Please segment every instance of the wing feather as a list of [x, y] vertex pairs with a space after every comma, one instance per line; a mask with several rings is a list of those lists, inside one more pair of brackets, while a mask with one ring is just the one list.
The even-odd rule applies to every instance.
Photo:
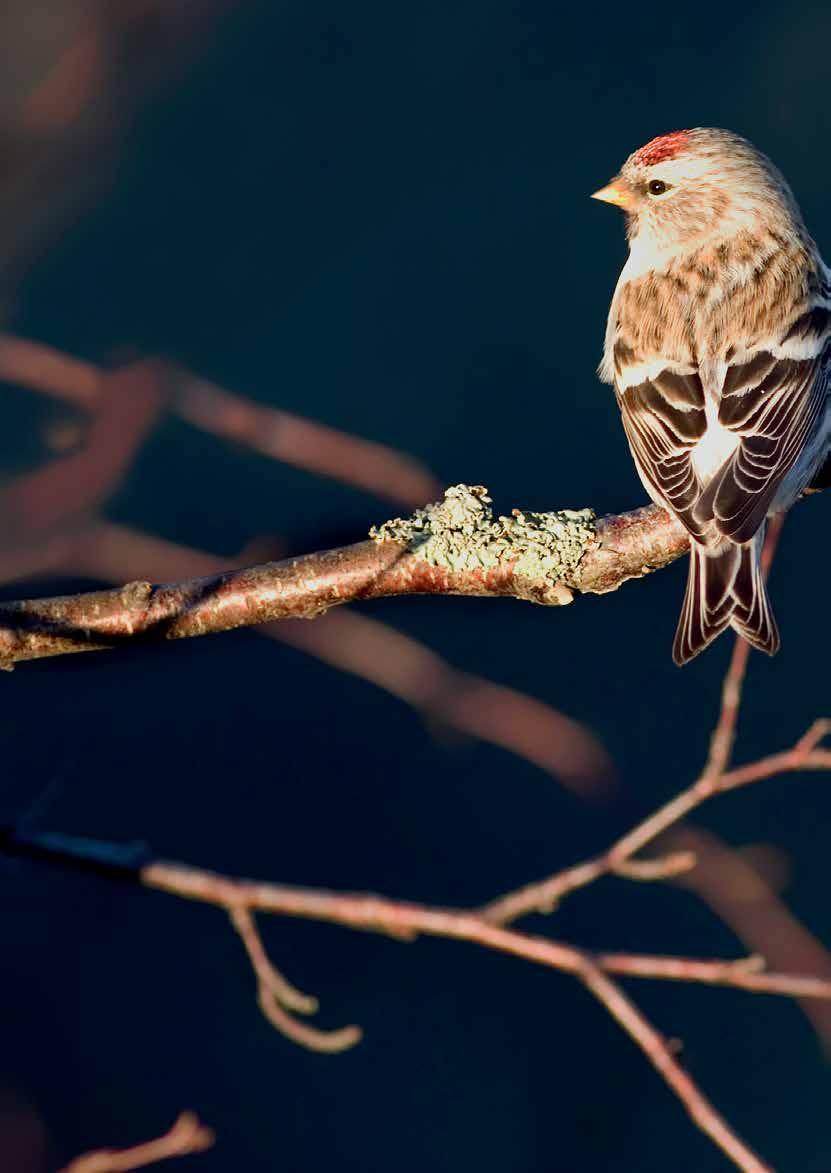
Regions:
[[[828, 342], [815, 356], [802, 359], [780, 358], [764, 350], [743, 363], [727, 369], [718, 416], [720, 424], [741, 437], [738, 448], [716, 475], [694, 511], [698, 522], [713, 521], [721, 535], [739, 544], [751, 540], [770, 510], [779, 487], [797, 461], [823, 413], [829, 388], [830, 349]], [[818, 320], [814, 313], [805, 315], [790, 329], [789, 338], [805, 319], [812, 325]]]
[[698, 372], [687, 373], [666, 368], [651, 378], [617, 392], [624, 428], [641, 477], [681, 520], [694, 537], [703, 537], [704, 531], [694, 518], [693, 509], [700, 495], [701, 487], [691, 459], [691, 453], [707, 428], [703, 389]]

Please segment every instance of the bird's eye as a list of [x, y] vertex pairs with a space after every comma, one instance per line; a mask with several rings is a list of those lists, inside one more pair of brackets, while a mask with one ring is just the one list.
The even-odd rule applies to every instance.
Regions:
[[650, 195], [657, 196], [664, 194], [669, 189], [669, 185], [663, 181], [655, 179], [649, 182], [647, 189]]

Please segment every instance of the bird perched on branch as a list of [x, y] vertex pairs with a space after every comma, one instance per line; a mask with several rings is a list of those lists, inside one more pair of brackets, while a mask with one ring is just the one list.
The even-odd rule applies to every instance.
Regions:
[[673, 513], [690, 532], [691, 550], [687, 590], [672, 650], [676, 664], [686, 663], [730, 625], [754, 646], [773, 655], [780, 640], [759, 565], [767, 517], [790, 507], [822, 465], [831, 437], [831, 276], [806, 228], [787, 182], [773, 164], [742, 137], [723, 130], [699, 128], [660, 135], [632, 154], [614, 179], [593, 197], [624, 209], [630, 252], [612, 299], [600, 376], [614, 385], [628, 442], [643, 484], [653, 500]]

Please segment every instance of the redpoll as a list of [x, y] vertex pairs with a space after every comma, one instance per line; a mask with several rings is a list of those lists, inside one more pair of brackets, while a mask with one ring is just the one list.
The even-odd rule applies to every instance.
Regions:
[[790, 508], [823, 463], [831, 438], [831, 275], [807, 231], [788, 184], [771, 162], [744, 139], [724, 130], [699, 128], [661, 135], [630, 156], [617, 176], [594, 197], [624, 208], [630, 251], [610, 305], [601, 377], [614, 385], [627, 438], [640, 478], [652, 499], [673, 513], [690, 532], [691, 550], [687, 590], [672, 650], [675, 662], [683, 665], [729, 626], [766, 653], [775, 654], [780, 641], [759, 564], [767, 517]]

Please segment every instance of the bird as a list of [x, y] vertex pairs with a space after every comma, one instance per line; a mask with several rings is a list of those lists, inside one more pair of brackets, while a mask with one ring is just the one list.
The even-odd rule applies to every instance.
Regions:
[[673, 645], [673, 660], [683, 666], [729, 627], [758, 649], [773, 655], [781, 643], [760, 563], [767, 519], [791, 507], [823, 464], [831, 438], [831, 277], [783, 175], [763, 153], [738, 134], [718, 128], [695, 128], [658, 135], [629, 156], [617, 175], [592, 197], [624, 210], [629, 251], [611, 301], [599, 376], [613, 387], [636, 470], [650, 498], [680, 520], [690, 536], [690, 557], [686, 592]]

